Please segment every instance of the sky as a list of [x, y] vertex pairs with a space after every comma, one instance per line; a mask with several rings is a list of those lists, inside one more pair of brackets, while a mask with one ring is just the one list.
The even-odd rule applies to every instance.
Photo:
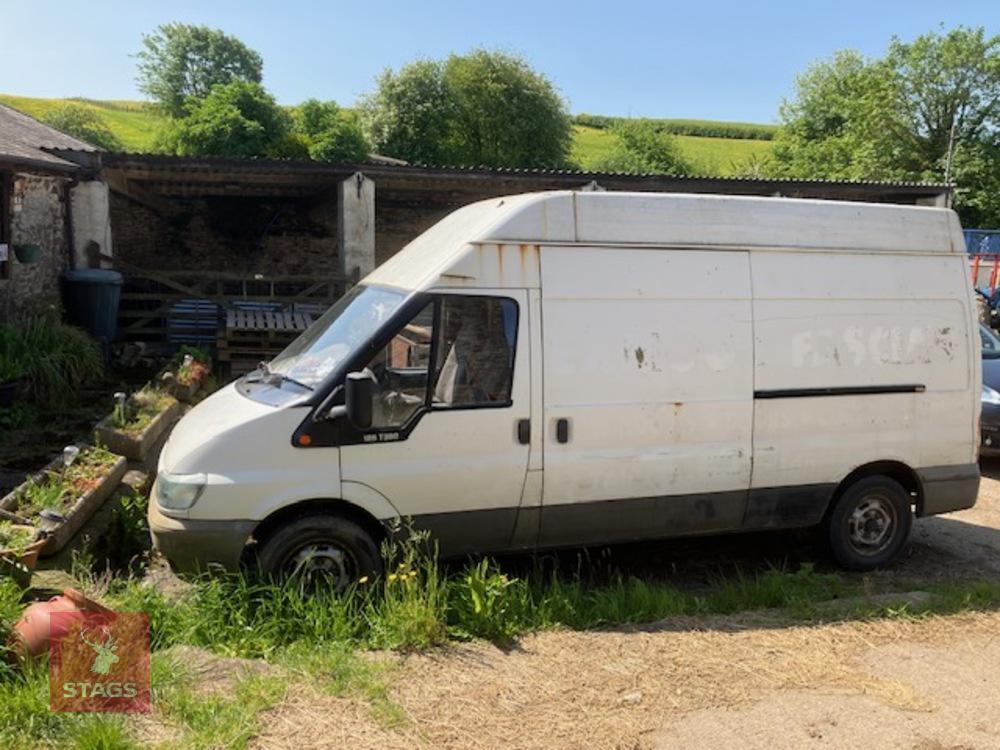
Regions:
[[556, 85], [574, 113], [775, 122], [781, 100], [792, 93], [795, 78], [808, 64], [847, 47], [875, 57], [882, 54], [893, 34], [905, 40], [943, 26], [983, 26], [991, 33], [1000, 33], [1000, 0], [821, 0], [637, 2], [607, 0], [474, 2], [357, 0], [209, 1], [0, 0], [0, 92], [29, 96], [138, 99], [133, 55], [141, 46], [141, 36], [162, 23], [174, 21], [213, 26], [236, 36], [264, 56], [264, 83], [282, 104], [294, 104], [308, 98], [332, 99], [347, 107], [373, 88], [377, 73], [420, 57], [436, 58], [482, 46], [520, 54]]

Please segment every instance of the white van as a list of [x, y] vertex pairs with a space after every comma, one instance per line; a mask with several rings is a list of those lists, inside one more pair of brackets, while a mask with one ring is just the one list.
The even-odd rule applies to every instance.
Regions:
[[148, 520], [157, 546], [178, 570], [194, 570], [216, 563], [230, 570], [254, 558], [265, 571], [327, 573], [341, 583], [382, 570], [377, 546], [386, 521], [403, 517], [434, 534], [444, 555], [809, 526], [825, 524], [835, 559], [848, 568], [867, 569], [887, 563], [906, 542], [913, 518], [967, 508], [975, 503], [981, 384], [979, 338], [962, 234], [955, 213], [945, 209], [791, 199], [609, 192], [549, 192], [482, 201], [452, 213], [363, 280], [272, 362], [206, 399], [180, 421], [162, 452]]

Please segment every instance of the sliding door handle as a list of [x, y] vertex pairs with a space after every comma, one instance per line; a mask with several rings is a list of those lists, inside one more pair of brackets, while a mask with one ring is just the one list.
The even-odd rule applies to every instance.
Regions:
[[519, 444], [526, 445], [530, 444], [531, 427], [529, 419], [522, 419], [517, 422], [517, 437]]
[[569, 420], [566, 418], [559, 418], [556, 423], [556, 434], [557, 442], [562, 443], [567, 443], [569, 440]]

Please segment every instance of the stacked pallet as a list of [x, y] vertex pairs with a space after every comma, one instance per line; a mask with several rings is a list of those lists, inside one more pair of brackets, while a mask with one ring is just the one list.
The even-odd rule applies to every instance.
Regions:
[[298, 311], [254, 309], [227, 310], [225, 324], [220, 328], [217, 340], [217, 359], [228, 369], [230, 377], [236, 377], [252, 370], [262, 361], [270, 360], [279, 353], [311, 324], [318, 315], [311, 311]]

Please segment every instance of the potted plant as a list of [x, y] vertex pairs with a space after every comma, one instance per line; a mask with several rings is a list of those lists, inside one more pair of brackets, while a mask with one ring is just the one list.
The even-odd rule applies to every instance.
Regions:
[[24, 243], [13, 245], [14, 254], [18, 261], [23, 264], [30, 264], [35, 263], [39, 260], [42, 250], [41, 245], [34, 243]]
[[113, 412], [99, 422], [95, 429], [98, 442], [113, 452], [137, 461], [144, 461], [158, 439], [171, 424], [177, 415], [180, 407], [178, 401], [168, 394], [156, 388], [146, 387], [129, 397], [123, 392], [116, 393]]
[[0, 358], [0, 406], [10, 406], [15, 399], [20, 381], [25, 372], [19, 362], [10, 357]]
[[205, 351], [195, 347], [183, 346], [167, 367], [159, 376], [159, 382], [170, 394], [183, 403], [189, 403], [200, 389], [211, 372], [211, 360]]
[[40, 538], [38, 530], [32, 526], [18, 523], [8, 520], [0, 520], [0, 557], [23, 567], [29, 571], [34, 569], [40, 551], [45, 544], [45, 537]]
[[51, 555], [63, 547], [113, 492], [119, 484], [127, 468], [127, 460], [102, 448], [85, 445], [75, 445], [65, 447], [63, 454], [0, 500], [0, 509], [16, 513], [46, 531], [47, 536], [40, 550], [42, 556]]

